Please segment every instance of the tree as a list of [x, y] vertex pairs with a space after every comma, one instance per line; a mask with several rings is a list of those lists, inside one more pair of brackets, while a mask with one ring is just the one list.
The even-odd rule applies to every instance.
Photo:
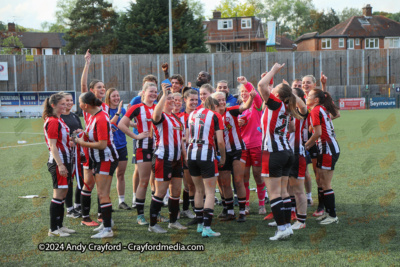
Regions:
[[56, 8], [57, 8], [55, 15], [56, 17], [56, 24], [61, 25], [63, 25], [65, 27], [70, 24], [69, 18], [72, 12], [76, 6], [78, 1], [79, 0], [57, 0]]
[[[155, 53], [168, 53], [169, 50], [168, 1], [162, 0], [137, 0], [136, 3], [132, 2], [130, 7], [125, 14], [120, 17], [117, 33], [119, 42], [118, 45], [118, 53], [134, 54]], [[204, 38], [205, 34], [202, 28], [202, 22], [201, 18], [194, 19], [193, 12], [188, 8], [187, 1], [172, 0], [173, 40], [174, 47], [173, 49], [174, 53], [202, 53], [207, 52], [204, 43]]]
[[112, 7], [112, 4], [104, 0], [80, 0], [72, 11], [68, 18], [69, 22], [68, 25], [70, 28], [65, 35], [64, 38], [68, 42], [65, 49], [68, 53], [75, 53], [84, 54], [89, 47], [92, 54], [110, 54], [114, 52], [118, 44], [115, 32], [118, 16]]
[[328, 12], [323, 11], [319, 12], [317, 10], [313, 9], [311, 10], [310, 11], [309, 16], [304, 20], [304, 24], [300, 27], [297, 35], [295, 36], [299, 36], [305, 33], [310, 32], [314, 32], [316, 31], [321, 34], [322, 33], [333, 27], [339, 23], [340, 23], [339, 18], [336, 14], [336, 12], [332, 9]]
[[391, 13], [380, 11], [376, 11], [372, 13], [374, 14], [372, 15], [377, 15], [384, 16], [395, 21], [400, 22], [400, 12], [396, 13]]
[[203, 20], [205, 20], [204, 13], [204, 5], [201, 1], [197, 0], [186, 0], [187, 2], [187, 4], [190, 10], [191, 10], [195, 19], [200, 18]]
[[0, 31], [3, 31], [1, 32], [6, 31], [7, 31], [7, 24], [6, 24], [1, 21], [0, 22]]
[[236, 0], [222, 0], [218, 6], [217, 5], [216, 10], [221, 11], [221, 17], [225, 18], [228, 17], [237, 17], [250, 16], [254, 16], [262, 12], [263, 10], [263, 4], [258, 0], [246, 0], [246, 2], [242, 3], [240, 1]]
[[309, 19], [309, 15], [311, 10], [315, 9], [312, 0], [265, 0], [265, 9], [263, 15], [259, 15], [260, 17], [264, 17], [268, 20], [276, 21], [278, 25], [280, 32], [289, 32], [292, 38], [298, 36], [301, 31], [300, 29], [304, 26]]
[[12, 35], [3, 39], [0, 46], [1, 46], [1, 49], [0, 54], [4, 55], [5, 54], [21, 54], [21, 49], [24, 47], [22, 42], [21, 41], [17, 36]]
[[342, 22], [354, 16], [362, 16], [362, 10], [358, 8], [350, 8], [346, 7], [338, 14], [339, 16], [340, 22]]

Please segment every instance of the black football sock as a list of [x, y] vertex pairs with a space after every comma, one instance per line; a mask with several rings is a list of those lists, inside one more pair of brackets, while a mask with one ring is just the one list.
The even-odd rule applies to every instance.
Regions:
[[203, 215], [203, 219], [204, 227], [210, 227], [212, 222], [213, 216], [213, 214], [214, 210], [212, 209], [206, 208], [205, 210], [204, 208]]
[[283, 202], [281, 197], [277, 197], [279, 198], [272, 199], [270, 202], [271, 209], [274, 216], [274, 218], [278, 226], [286, 224], [285, 223], [285, 215], [283, 209], [284, 207]]
[[334, 217], [336, 217], [335, 202], [335, 200], [334, 191], [331, 189], [324, 191], [324, 204], [326, 208], [326, 210], [329, 214], [329, 216]]
[[183, 190], [183, 197], [182, 195], [183, 200], [183, 204], [182, 209], [185, 211], [189, 209], [189, 192], [185, 190]]
[[170, 219], [170, 223], [175, 223], [177, 219], [177, 217], [179, 210], [179, 197], [177, 198], [173, 198], [170, 196], [168, 201], [169, 215]]
[[[152, 199], [150, 205], [150, 226], [155, 226], [153, 225], [157, 224], [157, 218], [160, 211], [163, 205], [163, 198], [161, 197], [152, 196]], [[179, 204], [179, 201], [178, 202]], [[138, 211], [139, 213], [139, 210]]]
[[89, 217], [91, 205], [91, 191], [82, 190], [81, 193], [81, 203], [82, 217], [84, 218]]
[[52, 232], [58, 229], [58, 223], [60, 215], [59, 210], [60, 210], [59, 207], [62, 206], [62, 200], [53, 198], [51, 201], [50, 206], [50, 228]]
[[144, 214], [144, 209], [145, 199], [138, 199], [137, 197], [136, 202], [136, 204], [137, 214], [140, 215]]
[[112, 208], [112, 204], [110, 203], [103, 203], [105, 204], [100, 204], [102, 217], [103, 219], [103, 223], [104, 227], [110, 228], [111, 226], [112, 215], [111, 212]]

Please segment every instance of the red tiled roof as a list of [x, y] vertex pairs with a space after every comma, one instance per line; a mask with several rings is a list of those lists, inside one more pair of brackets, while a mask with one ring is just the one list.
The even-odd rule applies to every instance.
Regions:
[[321, 37], [342, 37], [340, 36], [349, 37], [381, 37], [400, 36], [400, 23], [390, 19], [383, 16], [373, 16], [369, 17], [359, 16], [354, 16], [319, 35]]
[[276, 38], [276, 44], [275, 48], [278, 49], [293, 49], [293, 46], [294, 42], [285, 36], [277, 35]]

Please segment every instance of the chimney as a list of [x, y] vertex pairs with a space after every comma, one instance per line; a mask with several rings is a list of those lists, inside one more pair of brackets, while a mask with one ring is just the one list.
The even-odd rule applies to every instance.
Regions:
[[220, 19], [221, 17], [221, 11], [215, 10], [213, 13], [213, 19]]
[[16, 32], [16, 28], [14, 23], [8, 23], [8, 32]]
[[366, 6], [362, 8], [363, 12], [363, 16], [368, 17], [372, 17], [372, 6], [371, 8], [370, 4], [367, 4]]

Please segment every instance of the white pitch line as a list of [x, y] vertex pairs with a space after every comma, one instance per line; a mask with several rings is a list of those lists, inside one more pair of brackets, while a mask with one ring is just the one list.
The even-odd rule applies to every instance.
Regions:
[[45, 144], [45, 142], [41, 142], [43, 143], [38, 143], [30, 144], [22, 145], [12, 146], [0, 147], [0, 149], [9, 148], [21, 147], [28, 146], [37, 145], [41, 144]]
[[[16, 132], [0, 132], [0, 134], [17, 134]], [[21, 133], [18, 134], [44, 134], [45, 133], [34, 133], [21, 132]]]

